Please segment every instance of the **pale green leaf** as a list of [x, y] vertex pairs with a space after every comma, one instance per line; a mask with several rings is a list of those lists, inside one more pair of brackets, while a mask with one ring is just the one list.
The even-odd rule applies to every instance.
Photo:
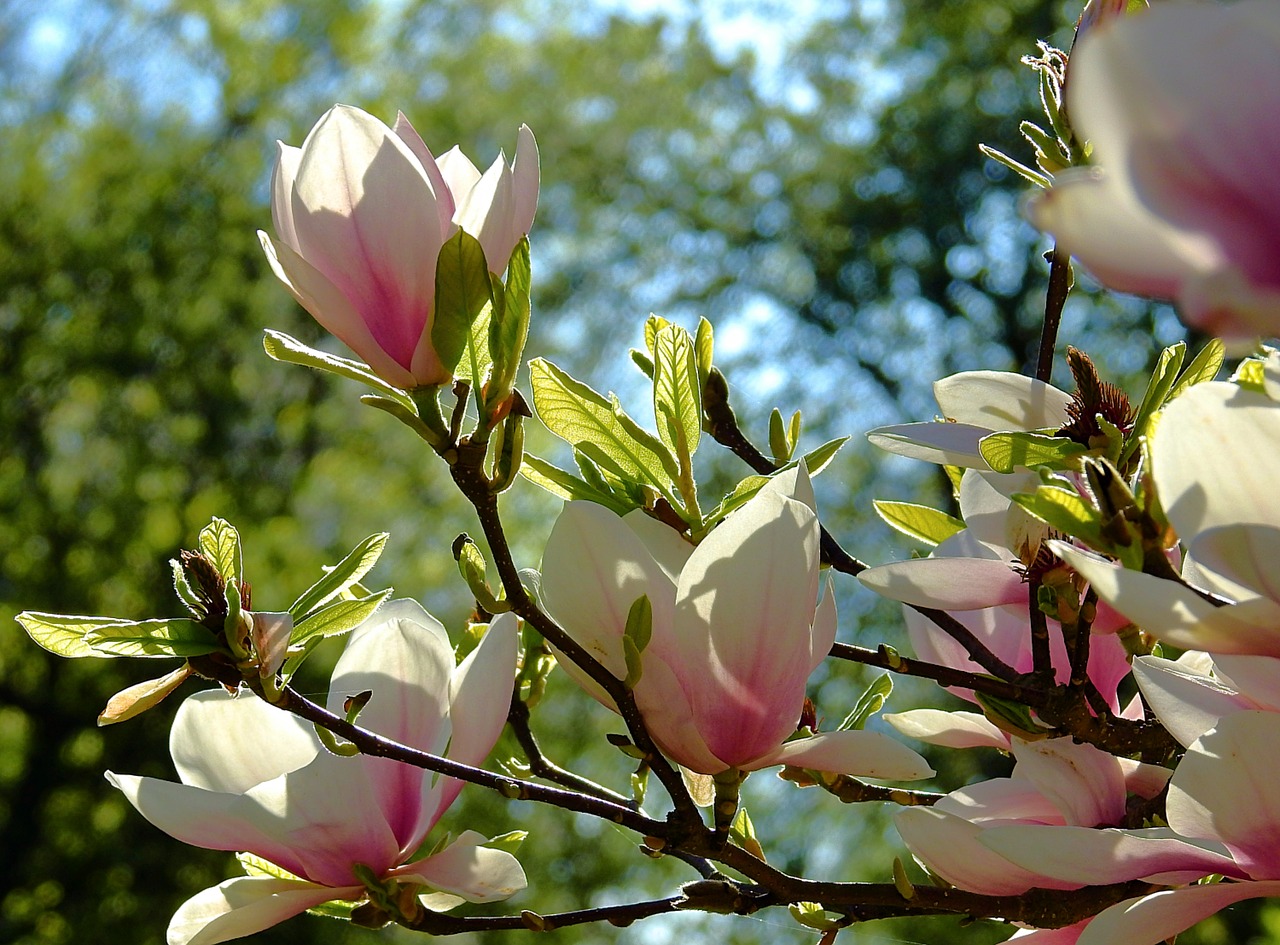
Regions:
[[394, 399], [416, 415], [416, 408], [411, 398], [402, 390], [386, 382], [362, 362], [337, 356], [311, 348], [282, 332], [267, 329], [264, 336], [263, 345], [268, 356], [280, 362], [297, 364], [357, 381], [373, 389], [383, 396]]
[[435, 305], [431, 334], [432, 344], [443, 365], [458, 376], [481, 380], [483, 369], [489, 362], [488, 327], [489, 311], [493, 302], [490, 272], [481, 245], [474, 237], [460, 229], [441, 248], [437, 263]]
[[36, 612], [24, 612], [17, 615], [16, 620], [37, 644], [54, 654], [68, 658], [105, 657], [109, 655], [96, 650], [85, 641], [84, 637], [89, 631], [108, 626], [131, 626], [138, 622], [117, 618], [90, 616], [64, 615]]
[[387, 533], [378, 533], [368, 537], [362, 541], [336, 565], [327, 570], [326, 574], [304, 592], [290, 607], [288, 612], [296, 623], [301, 621], [306, 615], [335, 598], [341, 596], [342, 592], [361, 580], [377, 562], [389, 537]]
[[212, 631], [200, 624], [184, 618], [163, 619], [106, 624], [90, 629], [85, 633], [84, 642], [101, 654], [111, 656], [156, 658], [175, 657], [187, 658], [225, 650]]
[[201, 551], [212, 563], [228, 584], [238, 585], [241, 579], [241, 558], [239, 532], [228, 522], [215, 516], [210, 523], [199, 533], [198, 544]]
[[890, 673], [883, 673], [875, 678], [858, 699], [853, 709], [838, 727], [839, 731], [863, 729], [868, 721], [883, 708], [893, 689], [893, 681]]
[[581, 499], [591, 501], [609, 508], [621, 516], [637, 506], [610, 492], [602, 491], [573, 475], [534, 455], [526, 454], [520, 472], [523, 477], [554, 495], [567, 500]]
[[917, 540], [929, 545], [936, 545], [965, 528], [964, 522], [941, 511], [917, 504], [896, 501], [874, 500], [873, 507], [881, 519], [891, 527]]
[[667, 325], [656, 333], [654, 344], [653, 404], [659, 435], [665, 445], [678, 457], [686, 460], [696, 452], [701, 430], [701, 391], [694, 345], [687, 331], [676, 325]]
[[1019, 468], [1031, 468], [1044, 465], [1052, 469], [1075, 469], [1078, 465], [1077, 457], [1087, 451], [1087, 447], [1066, 437], [1057, 437], [1031, 432], [997, 432], [982, 438], [979, 444], [979, 452], [995, 472], [1010, 473]]
[[1221, 369], [1225, 359], [1225, 345], [1223, 341], [1215, 338], [1206, 343], [1186, 367], [1166, 398], [1166, 403], [1172, 400], [1194, 385], [1213, 380]]
[[338, 600], [313, 613], [295, 626], [290, 641], [291, 647], [303, 644], [313, 638], [335, 636], [352, 630], [375, 612], [380, 605], [390, 597], [392, 590], [388, 589], [369, 597], [352, 600]]
[[494, 369], [493, 386], [496, 391], [509, 392], [515, 381], [528, 335], [531, 309], [530, 299], [531, 281], [529, 242], [524, 236], [514, 249], [507, 266], [507, 277], [503, 292], [504, 303], [496, 312], [489, 328], [489, 350]]

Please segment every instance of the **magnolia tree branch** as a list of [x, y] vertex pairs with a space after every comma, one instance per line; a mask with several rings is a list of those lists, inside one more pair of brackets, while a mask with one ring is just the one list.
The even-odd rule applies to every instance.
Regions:
[[531, 729], [529, 706], [514, 693], [507, 720], [513, 734], [525, 755], [530, 771], [533, 775], [553, 782], [569, 789], [638, 810], [638, 805], [633, 800], [559, 766], [547, 759]]
[[829, 656], [836, 658], [884, 669], [895, 673], [933, 680], [946, 687], [960, 687], [1015, 701], [1034, 708], [1045, 704], [1051, 696], [1049, 692], [1036, 687], [902, 656], [884, 646], [874, 650], [838, 642], [832, 645]]
[[1050, 267], [1043, 324], [1037, 360], [1035, 378], [1049, 384], [1052, 372], [1054, 354], [1062, 313], [1071, 288], [1072, 277], [1069, 254], [1061, 252], [1056, 244], [1049, 255]]

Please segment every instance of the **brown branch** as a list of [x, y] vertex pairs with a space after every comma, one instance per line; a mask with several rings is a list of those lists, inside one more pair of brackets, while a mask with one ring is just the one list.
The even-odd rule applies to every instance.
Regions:
[[548, 932], [571, 926], [600, 922], [607, 922], [618, 927], [626, 927], [638, 920], [679, 910], [685, 901], [685, 896], [674, 896], [663, 899], [544, 915], [527, 910], [516, 916], [478, 917], [459, 917], [425, 910], [415, 919], [399, 923], [405, 928], [433, 935], [451, 935], [471, 932], [517, 930]]
[[1035, 687], [901, 656], [884, 647], [874, 650], [842, 643], [834, 643], [829, 655], [833, 657], [885, 669], [896, 673], [934, 680], [944, 686], [971, 689], [1033, 707], [1045, 704], [1051, 694]]
[[1062, 312], [1070, 291], [1072, 278], [1069, 254], [1062, 252], [1056, 244], [1049, 255], [1050, 265], [1048, 286], [1046, 294], [1045, 311], [1038, 354], [1035, 378], [1048, 384], [1051, 377], [1054, 354]]
[[530, 771], [533, 775], [556, 783], [566, 788], [637, 810], [635, 801], [552, 763], [543, 753], [530, 727], [530, 711], [528, 705], [514, 693], [508, 715], [508, 723], [529, 764]]

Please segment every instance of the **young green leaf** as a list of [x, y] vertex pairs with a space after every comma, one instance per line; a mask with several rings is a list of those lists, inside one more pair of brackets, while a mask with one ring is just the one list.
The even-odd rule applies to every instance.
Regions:
[[325, 575], [304, 592], [290, 607], [288, 612], [297, 623], [317, 608], [337, 597], [345, 590], [362, 579], [376, 563], [386, 545], [389, 533], [378, 533], [368, 537], [362, 541], [336, 565], [326, 571]]
[[659, 439], [642, 431], [621, 410], [615, 400], [611, 402], [544, 359], [539, 358], [529, 362], [534, 406], [540, 420], [552, 433], [581, 450], [595, 462], [610, 465], [620, 476], [652, 486], [665, 494], [670, 493], [671, 476], [667, 471], [668, 466], [674, 468], [675, 462]]
[[815, 476], [822, 472], [848, 440], [849, 436], [843, 436], [828, 441], [807, 453], [802, 457], [807, 467], [810, 477]]
[[495, 309], [494, 318], [490, 321], [488, 342], [490, 355], [494, 368], [491, 384], [491, 398], [498, 399], [505, 398], [515, 383], [527, 338], [530, 319], [531, 268], [528, 237], [523, 237], [513, 251], [508, 263], [506, 284], [502, 287], [503, 304]]
[[117, 618], [53, 614], [37, 612], [24, 612], [17, 615], [16, 619], [34, 642], [54, 654], [68, 658], [105, 657], [111, 655], [97, 650], [83, 639], [89, 631], [110, 626], [132, 626], [138, 622]]
[[653, 404], [659, 435], [665, 445], [678, 457], [686, 461], [696, 452], [701, 430], [701, 390], [694, 346], [688, 332], [679, 326], [669, 324], [656, 333], [654, 344]]
[[695, 336], [694, 343], [697, 365], [699, 392], [704, 388], [713, 366], [714, 333], [712, 324], [704, 317], [700, 317]]
[[789, 432], [779, 409], [775, 406], [771, 413], [769, 423], [769, 439], [770, 449], [775, 464], [781, 465], [787, 463], [790, 459], [796, 443], [788, 436]]
[[362, 362], [334, 355], [311, 348], [285, 333], [269, 329], [265, 332], [263, 343], [267, 355], [278, 362], [297, 364], [357, 381], [371, 388], [381, 395], [393, 399], [410, 411], [416, 414], [416, 408], [411, 398], [402, 390], [384, 381]]
[[1223, 341], [1215, 338], [1206, 343], [1187, 366], [1166, 397], [1165, 402], [1167, 403], [1186, 391], [1189, 387], [1212, 380], [1216, 377], [1225, 360], [1225, 345]]
[[603, 505], [621, 516], [636, 507], [630, 500], [608, 491], [603, 491], [575, 476], [534, 455], [526, 454], [520, 470], [520, 475], [554, 495], [567, 500], [583, 499]]
[[435, 305], [431, 337], [433, 346], [443, 365], [458, 376], [469, 378], [478, 384], [489, 361], [488, 323], [493, 301], [493, 289], [489, 268], [479, 241], [460, 228], [441, 248], [437, 263]]
[[135, 717], [152, 708], [178, 688], [193, 672], [186, 663], [165, 676], [139, 683], [122, 690], [111, 697], [106, 706], [96, 719], [99, 727], [120, 722]]
[[858, 699], [853, 709], [838, 727], [839, 731], [863, 729], [868, 720], [883, 708], [893, 689], [893, 681], [890, 673], [883, 673], [874, 679]]
[[225, 648], [209, 629], [191, 620], [177, 618], [107, 624], [92, 628], [85, 633], [83, 641], [101, 655], [151, 658], [199, 656], [214, 652], [225, 652]]
[[965, 522], [946, 513], [922, 505], [895, 501], [873, 500], [873, 508], [882, 520], [891, 527], [919, 541], [932, 546], [940, 543], [965, 528]]
[[290, 641], [291, 647], [303, 644], [313, 638], [335, 636], [353, 629], [374, 613], [380, 605], [390, 597], [392, 590], [388, 589], [369, 597], [353, 600], [339, 600], [315, 611], [304, 620], [295, 625]]
[[1078, 464], [1075, 457], [1088, 451], [1087, 447], [1066, 437], [1056, 437], [1034, 432], [996, 432], [980, 439], [979, 450], [984, 459], [995, 472], [1010, 473], [1019, 468], [1031, 468], [1044, 465], [1056, 470], [1077, 468]]
[[209, 559], [228, 584], [238, 585], [241, 579], [241, 562], [240, 541], [238, 531], [226, 521], [215, 516], [209, 525], [200, 532], [198, 538], [199, 548]]

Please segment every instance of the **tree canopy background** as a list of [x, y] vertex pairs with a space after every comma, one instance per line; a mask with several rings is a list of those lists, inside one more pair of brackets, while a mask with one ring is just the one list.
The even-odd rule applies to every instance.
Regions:
[[[1040, 240], [1016, 214], [1023, 184], [977, 152], [982, 141], [1021, 155], [1017, 122], [1036, 113], [1034, 77], [1017, 61], [1042, 37], [1066, 45], [1080, 2], [953, 0], [945, 4], [858, 0], [841, 3], [673, 3], [648, 10], [554, 0], [322, 0], [64, 0], [40, 6], [9, 0], [0, 7], [0, 526], [0, 940], [30, 945], [87, 941], [160, 943], [169, 914], [186, 896], [231, 874], [230, 856], [186, 848], [150, 827], [101, 778], [104, 769], [171, 777], [165, 741], [173, 705], [105, 730], [92, 721], [111, 693], [156, 671], [135, 661], [62, 661], [35, 648], [10, 618], [22, 609], [144, 617], [175, 613], [166, 562], [216, 513], [240, 527], [257, 608], [280, 609], [362, 536], [386, 529], [393, 539], [371, 582], [418, 598], [454, 628], [469, 606], [447, 551], [455, 534], [476, 527], [433, 459], [387, 417], [360, 407], [349, 384], [266, 360], [259, 341], [265, 326], [338, 350], [271, 276], [253, 231], [270, 223], [266, 192], [276, 138], [296, 144], [329, 104], [348, 101], [389, 120], [402, 108], [438, 154], [457, 142], [482, 166], [528, 122], [542, 147], [543, 191], [533, 238], [536, 311], [530, 348], [599, 387], [630, 391], [625, 353], [649, 311], [686, 323], [708, 315], [743, 424], [760, 439], [770, 407], [805, 410], [810, 446], [843, 432], [856, 435], [818, 485], [824, 522], [860, 556], [878, 562], [911, 552], [871, 515], [870, 498], [945, 501], [933, 469], [872, 453], [859, 434], [881, 423], [933, 417], [930, 381], [961, 369], [1021, 369], [1035, 354], [1045, 277]], [[444, 825], [532, 831], [521, 853], [532, 887], [510, 907], [552, 911], [664, 894], [694, 875], [677, 863], [641, 858], [632, 839], [592, 821], [467, 791]], [[829, 879], [884, 879], [900, 848], [884, 811], [853, 809], [758, 774], [745, 793], [772, 862]], [[1076, 293], [1061, 333], [1130, 387], [1161, 344], [1181, 336], [1168, 310]], [[550, 756], [623, 788], [628, 761], [602, 742], [612, 721], [560, 677], [534, 718]], [[815, 935], [773, 911], [753, 920], [681, 915], [623, 930], [590, 927], [555, 933], [558, 941], [663, 941], [695, 933], [741, 942], [813, 942]], [[898, 640], [899, 613], [848, 582], [841, 586], [842, 639]], [[525, 484], [506, 504], [522, 565], [533, 566], [558, 503]], [[1000, 940], [1007, 932], [936, 921], [852, 928], [842, 941]], [[262, 943], [371, 941], [363, 931], [306, 917], [254, 937]], [[822, 711], [842, 716], [871, 677], [845, 665], [817, 679]], [[705, 458], [704, 482], [725, 489], [747, 472], [729, 457]], [[952, 790], [994, 757], [950, 762], [938, 784]], [[895, 706], [936, 692], [902, 685]], [[1220, 919], [1199, 940], [1228, 934]], [[308, 684], [324, 689], [321, 664]]]

